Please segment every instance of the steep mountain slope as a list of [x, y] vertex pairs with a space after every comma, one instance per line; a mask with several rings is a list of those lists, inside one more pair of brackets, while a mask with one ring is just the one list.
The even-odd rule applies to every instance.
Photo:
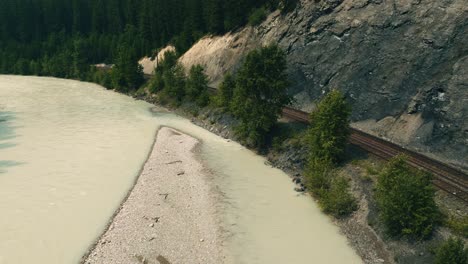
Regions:
[[205, 65], [214, 85], [218, 86], [224, 71], [235, 71], [246, 52], [262, 44], [277, 43], [286, 50], [288, 57], [288, 70], [293, 84], [290, 91], [296, 99], [295, 107], [310, 111], [314, 106], [313, 102], [326, 92], [335, 88], [344, 92], [353, 106], [353, 126], [440, 158], [450, 160], [459, 165], [468, 164], [468, 6], [465, 0], [315, 0], [301, 2], [294, 11], [286, 15], [274, 13], [261, 25], [221, 37], [203, 39], [184, 55], [180, 60], [187, 66], [199, 63]]

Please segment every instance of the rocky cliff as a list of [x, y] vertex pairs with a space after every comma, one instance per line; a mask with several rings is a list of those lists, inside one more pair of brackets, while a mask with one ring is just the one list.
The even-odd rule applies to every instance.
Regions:
[[187, 66], [199, 63], [205, 65], [213, 86], [217, 86], [226, 71], [235, 71], [246, 53], [253, 48], [269, 43], [277, 43], [287, 51], [289, 74], [293, 83], [289, 91], [296, 97], [295, 107], [309, 111], [313, 109], [315, 101], [328, 91], [335, 88], [344, 92], [353, 106], [353, 126], [441, 159], [449, 160], [459, 165], [468, 164], [468, 3], [464, 0], [315, 0], [301, 2], [293, 12], [283, 16], [278, 12], [271, 14], [266, 21], [256, 28], [248, 28], [222, 37], [204, 38], [181, 58], [181, 62]]

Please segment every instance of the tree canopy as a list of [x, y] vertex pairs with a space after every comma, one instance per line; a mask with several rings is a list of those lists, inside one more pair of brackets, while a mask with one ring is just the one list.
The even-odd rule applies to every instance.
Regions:
[[286, 70], [286, 59], [284, 51], [276, 45], [272, 44], [252, 51], [247, 55], [244, 63], [237, 75], [235, 88], [233, 92], [233, 97], [231, 107], [234, 114], [241, 122], [237, 132], [246, 140], [249, 145], [260, 146], [265, 143], [265, 139], [267, 134], [276, 122], [282, 111], [283, 107], [291, 103], [292, 97], [287, 93], [288, 81]]
[[[0, 1], [0, 63], [0, 73], [49, 75], [70, 78], [85, 78], [89, 67], [83, 67], [87, 64], [107, 63], [114, 64], [123, 56], [119, 50], [125, 50], [140, 57], [170, 43], [174, 44], [179, 52], [184, 52], [200, 37], [208, 33], [218, 34], [234, 30], [246, 24], [251, 10], [265, 6], [271, 10], [279, 6], [279, 0], [240, 1], [229, 0], [225, 1], [217, 0], [79, 0], [15, 0], [13, 1]], [[129, 27], [133, 29], [132, 34], [132, 44], [128, 43], [123, 49], [121, 42], [126, 39], [126, 31]]]

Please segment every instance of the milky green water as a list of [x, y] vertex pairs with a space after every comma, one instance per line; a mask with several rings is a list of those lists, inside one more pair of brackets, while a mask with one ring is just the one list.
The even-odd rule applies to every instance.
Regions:
[[264, 165], [265, 160], [234, 142], [230, 142], [192, 124], [187, 120], [172, 114], [160, 113], [153, 114], [149, 111], [150, 105], [87, 83], [47, 78], [0, 76], [0, 264], [44, 263], [51, 264], [77, 263], [88, 248], [102, 232], [106, 224], [132, 185], [150, 150], [157, 128], [161, 126], [170, 126], [203, 140], [201, 157], [214, 172], [213, 182], [224, 195], [219, 202], [222, 224], [226, 231], [227, 263], [360, 263], [360, 260], [328, 218], [322, 214], [310, 198], [296, 194], [288, 177], [280, 171]]

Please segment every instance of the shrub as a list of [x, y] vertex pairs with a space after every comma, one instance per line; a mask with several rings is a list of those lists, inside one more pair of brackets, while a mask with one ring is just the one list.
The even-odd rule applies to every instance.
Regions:
[[354, 197], [349, 191], [349, 185], [348, 180], [342, 177], [334, 177], [331, 181], [330, 189], [324, 193], [320, 203], [324, 211], [325, 212], [331, 214], [336, 217], [342, 217], [346, 216], [350, 214], [358, 208], [357, 203]]
[[446, 221], [445, 225], [451, 229], [456, 233], [461, 235], [466, 238], [468, 238], [468, 216], [458, 217], [450, 216]]
[[307, 187], [318, 200], [324, 212], [332, 215], [336, 217], [344, 217], [350, 214], [357, 209], [357, 203], [355, 199], [349, 191], [349, 183], [345, 178], [337, 176], [337, 174], [331, 161], [324, 159], [317, 158], [309, 160], [308, 167], [306, 171], [305, 183]]
[[305, 181], [307, 188], [312, 191], [315, 195], [321, 196], [322, 192], [326, 190], [330, 189], [331, 180], [333, 176], [333, 164], [329, 160], [316, 158], [313, 158], [309, 160], [307, 167]]
[[434, 200], [434, 190], [432, 184], [431, 175], [423, 171], [410, 168], [406, 162], [406, 157], [402, 156], [398, 156], [389, 161], [379, 176], [376, 189], [376, 200], [378, 204], [380, 212], [380, 216], [384, 223], [389, 234], [396, 237], [403, 236], [421, 239], [429, 237], [434, 229], [440, 221], [440, 214]]
[[249, 17], [248, 21], [249, 25], [254, 26], [258, 25], [264, 21], [266, 19], [267, 15], [267, 11], [265, 7], [259, 7], [261, 8], [254, 9]]
[[459, 239], [450, 238], [442, 244], [437, 250], [436, 253], [435, 264], [464, 264], [468, 263], [468, 249], [465, 249], [463, 241]]

